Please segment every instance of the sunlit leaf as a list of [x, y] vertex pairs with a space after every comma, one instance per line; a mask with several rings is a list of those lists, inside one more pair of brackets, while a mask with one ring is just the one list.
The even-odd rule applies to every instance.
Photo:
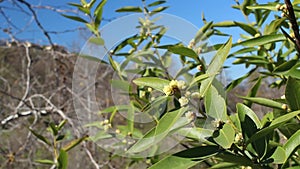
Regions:
[[284, 35], [280, 34], [275, 34], [273, 35], [265, 35], [258, 37], [247, 40], [244, 41], [239, 43], [235, 44], [235, 46], [238, 45], [246, 46], [251, 47], [263, 45], [275, 42], [281, 41], [285, 41], [286, 39], [286, 37]]
[[89, 42], [94, 44], [103, 46], [104, 44], [104, 40], [102, 38], [98, 37], [93, 37], [89, 39]]
[[85, 137], [82, 137], [78, 139], [76, 139], [72, 141], [68, 144], [63, 147], [62, 149], [67, 152], [68, 151], [75, 147], [76, 145], [80, 144], [80, 143], [88, 138], [88, 136], [83, 136]]
[[201, 84], [200, 91], [200, 96], [203, 97], [204, 97], [205, 93], [208, 91], [214, 79], [216, 74], [219, 72], [223, 65], [230, 51], [232, 44], [232, 38], [230, 38], [224, 46], [218, 50], [216, 54], [213, 58], [206, 72], [210, 77], [202, 82]]
[[77, 16], [73, 16], [62, 14], [61, 15], [65, 17], [79, 22], [88, 23], [87, 21]]
[[229, 149], [233, 143], [234, 141], [235, 136], [235, 132], [231, 125], [229, 124], [224, 124], [223, 128], [214, 132], [213, 137], [214, 141], [224, 148], [225, 149]]
[[193, 161], [193, 160], [189, 158], [185, 158], [176, 156], [168, 156], [153, 165], [150, 167], [148, 168], [151, 169], [182, 169], [187, 168], [185, 169], [192, 167], [201, 162], [200, 160], [198, 161]]
[[141, 86], [146, 86], [151, 87], [155, 89], [163, 92], [163, 88], [168, 85], [170, 81], [169, 81], [165, 79], [154, 77], [142, 77], [140, 78], [134, 79], [133, 81], [136, 85]]
[[68, 156], [67, 152], [61, 149], [59, 155], [58, 160], [57, 158], [58, 162], [58, 169], [67, 169], [68, 163]]

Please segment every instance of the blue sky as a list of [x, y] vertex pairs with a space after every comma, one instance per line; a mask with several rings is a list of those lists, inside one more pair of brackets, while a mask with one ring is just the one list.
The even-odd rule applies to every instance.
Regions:
[[[172, 14], [182, 18], [190, 22], [199, 28], [204, 25], [201, 18], [203, 12], [207, 21], [212, 21], [217, 22], [229, 20], [241, 21], [244, 22], [245, 20], [240, 12], [240, 11], [232, 9], [231, 6], [235, 4], [235, 0], [192, 0], [186, 1], [172, 0], [168, 0], [166, 4], [171, 7], [164, 11], [166, 13]], [[14, 35], [21, 40], [28, 40], [35, 43], [42, 44], [47, 44], [48, 42], [43, 34], [31, 17], [18, 10], [14, 10], [16, 7], [8, 0], [0, 3], [0, 12], [4, 12], [7, 17], [13, 23], [15, 27], [21, 28], [18, 34]], [[78, 23], [63, 17], [58, 13], [51, 10], [35, 8], [41, 23], [47, 31], [56, 31], [58, 32], [75, 29], [79, 27], [83, 27], [83, 24]], [[83, 35], [78, 31], [73, 32], [54, 34], [50, 34], [51, 38], [55, 44], [57, 44], [68, 47], [69, 49], [76, 48], [80, 48], [85, 42], [82, 37]], [[139, 0], [108, 0], [108, 1], [104, 9], [104, 13], [103, 15], [105, 19], [111, 19], [126, 15], [125, 13], [117, 14], [115, 10], [124, 6], [140, 6], [142, 2]], [[69, 1], [71, 0], [28, 0], [28, 2], [36, 6], [52, 6], [58, 9], [73, 9], [66, 5], [69, 2], [80, 3], [79, 0]], [[241, 67], [237, 67], [230, 72], [230, 77], [235, 78], [242, 75], [246, 71], [234, 71], [237, 70], [242, 70]], [[234, 28], [226, 29], [233, 37], [235, 42], [239, 37], [239, 31]], [[0, 29], [2, 30], [8, 27], [7, 21], [4, 17], [0, 17], [0, 22], [5, 24], [0, 24]], [[210, 39], [211, 43], [220, 43], [225, 42], [227, 38]], [[0, 33], [0, 39], [8, 39], [8, 35], [2, 31]], [[103, 21], [103, 26], [109, 22], [107, 21]], [[147, 4], [154, 1], [146, 0]], [[24, 10], [28, 12], [28, 11], [24, 5]], [[17, 30], [13, 28], [13, 33]]]

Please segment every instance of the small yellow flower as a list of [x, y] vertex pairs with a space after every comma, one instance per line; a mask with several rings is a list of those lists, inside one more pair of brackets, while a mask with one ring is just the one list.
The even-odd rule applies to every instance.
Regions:
[[185, 113], [185, 116], [188, 120], [190, 122], [194, 120], [196, 115], [195, 114], [194, 112], [190, 111], [189, 111]]
[[177, 82], [177, 85], [179, 89], [185, 89], [186, 87], [186, 83], [183, 81], [181, 80]]
[[243, 138], [242, 133], [239, 133], [235, 135], [235, 137], [234, 141], [237, 143], [241, 143], [243, 140]]
[[181, 108], [182, 107], [187, 105], [189, 101], [186, 97], [180, 97], [182, 98], [178, 98], [180, 99], [178, 100], [180, 104]]
[[171, 85], [166, 85], [168, 86], [164, 86], [163, 91], [168, 97], [170, 95], [173, 94], [172, 87], [169, 86]]
[[200, 98], [200, 93], [198, 92], [193, 92], [191, 95], [191, 97], [195, 99]]

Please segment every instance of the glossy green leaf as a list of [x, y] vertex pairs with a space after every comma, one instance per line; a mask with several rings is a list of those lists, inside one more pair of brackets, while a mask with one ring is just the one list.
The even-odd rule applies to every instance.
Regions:
[[233, 143], [234, 141], [235, 136], [235, 132], [231, 125], [229, 124], [224, 124], [223, 128], [219, 130], [215, 131], [214, 135], [213, 133], [213, 138], [216, 143], [225, 149], [229, 149]]
[[33, 135], [34, 135], [40, 140], [48, 145], [51, 145], [50, 141], [48, 139], [34, 131], [35, 130], [29, 129]]
[[79, 21], [77, 22], [89, 23], [87, 21], [77, 16], [73, 16], [62, 14], [61, 15], [72, 20]]
[[68, 163], [68, 156], [67, 152], [61, 149], [59, 155], [58, 160], [57, 158], [58, 162], [58, 169], [67, 169]]
[[83, 137], [78, 139], [72, 140], [69, 144], [65, 145], [62, 149], [67, 152], [68, 151], [70, 150], [79, 144], [83, 141], [87, 139], [88, 137], [89, 136], [85, 136]]
[[281, 164], [285, 162], [286, 158], [286, 154], [285, 149], [280, 146], [278, 146], [275, 151], [270, 158], [274, 160], [273, 163], [277, 164]]
[[167, 2], [164, 0], [159, 0], [157, 1], [156, 1], [152, 3], [151, 3], [148, 5], [146, 6], [151, 7], [156, 6]]
[[49, 125], [52, 132], [55, 137], [58, 133], [58, 130], [56, 126], [53, 122], [49, 122], [51, 123]]
[[193, 160], [189, 158], [185, 158], [174, 156], [168, 156], [153, 165], [148, 169], [187, 169], [194, 166], [202, 161], [193, 161]]
[[210, 77], [202, 82], [200, 88], [200, 96], [203, 97], [209, 89], [214, 79], [216, 74], [219, 73], [219, 72], [223, 65], [230, 51], [232, 44], [232, 39], [230, 36], [230, 38], [224, 46], [218, 50], [216, 54], [213, 58], [206, 72]]
[[289, 77], [287, 83], [285, 93], [285, 97], [289, 106], [290, 109], [293, 110], [300, 110], [300, 80], [295, 78]]
[[168, 47], [168, 51], [172, 52], [172, 53], [184, 56], [189, 57], [197, 61], [199, 61], [199, 57], [198, 56], [195, 52], [195, 51], [189, 48], [183, 46], [175, 45], [176, 46], [172, 46]]
[[251, 47], [253, 47], [267, 44], [280, 41], [285, 41], [286, 39], [286, 37], [284, 35], [280, 34], [275, 34], [273, 35], [265, 35], [258, 37], [247, 40], [244, 41], [239, 43], [235, 44], [235, 46], [238, 45], [246, 46]]
[[93, 37], [89, 39], [89, 42], [97, 45], [103, 46], [104, 44], [104, 40], [102, 38], [98, 37]]
[[223, 152], [218, 154], [215, 156], [222, 159], [222, 161], [231, 163], [241, 166], [251, 166], [253, 164], [251, 160], [248, 158], [247, 157], [234, 154], [227, 152]]
[[267, 135], [275, 129], [287, 122], [296, 116], [300, 114], [300, 111], [295, 111], [287, 114], [285, 114], [279, 117], [272, 121], [270, 125], [267, 127], [262, 129], [253, 135], [247, 142], [247, 144], [263, 137]]
[[140, 78], [134, 79], [133, 81], [136, 85], [141, 86], [146, 86], [151, 87], [155, 89], [163, 92], [163, 88], [168, 85], [170, 81], [169, 81], [165, 79], [154, 77], [142, 77]]
[[292, 59], [294, 60], [290, 60], [288, 61], [283, 63], [275, 68], [273, 72], [275, 73], [280, 72], [288, 71], [288, 70], [292, 69], [293, 65], [294, 67], [298, 61], [299, 60]]
[[[237, 110], [239, 118], [243, 136], [245, 140], [248, 140], [250, 138], [262, 127], [260, 122], [258, 118], [254, 112], [248, 107], [247, 106], [240, 103], [238, 103], [237, 106]], [[258, 140], [256, 140], [252, 142], [251, 143], [252, 146], [260, 158], [261, 158], [266, 154], [267, 148], [267, 143], [265, 138], [262, 137]]]
[[127, 7], [123, 7], [121, 8], [116, 10], [116, 12], [136, 12], [140, 13], [144, 11], [139, 7], [131, 6], [125, 6]]
[[127, 152], [129, 155], [132, 154], [141, 152], [146, 150], [147, 149], [163, 140], [169, 133], [176, 122], [183, 114], [186, 110], [185, 108], [181, 108], [181, 109], [174, 111], [166, 113], [159, 121], [156, 127], [153, 128], [145, 134], [143, 138], [137, 141]]
[[64, 119], [65, 120], [61, 121], [57, 127], [58, 130], [61, 130], [65, 124], [66, 124], [68, 120]]
[[218, 120], [222, 120], [224, 123], [227, 119], [227, 112], [226, 103], [223, 97], [218, 93], [217, 89], [213, 86], [212, 85], [205, 95], [205, 107], [207, 115], [213, 118]]
[[244, 97], [240, 96], [240, 98], [241, 98], [248, 101], [258, 104], [273, 108], [281, 109], [284, 110], [282, 106], [283, 104], [279, 102], [272, 100], [264, 98], [256, 97]]
[[299, 130], [291, 136], [284, 145], [283, 148], [284, 148], [286, 157], [285, 162], [286, 162], [291, 155], [299, 148], [300, 144], [300, 130]]
[[[256, 128], [258, 129], [262, 127], [259, 119], [256, 115], [250, 108], [243, 104], [239, 103], [237, 105], [237, 110], [243, 131], [246, 130], [248, 129], [246, 128]], [[255, 126], [248, 126], [243, 122], [246, 122], [247, 118], [246, 116], [247, 116], [253, 121]]]

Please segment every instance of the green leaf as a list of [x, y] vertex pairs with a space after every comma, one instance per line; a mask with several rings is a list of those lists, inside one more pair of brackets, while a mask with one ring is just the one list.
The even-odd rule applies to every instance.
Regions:
[[186, 169], [192, 167], [201, 162], [202, 161], [193, 161], [193, 160], [189, 158], [185, 158], [174, 156], [168, 156], [153, 165], [148, 169]]
[[259, 31], [257, 30], [252, 26], [250, 24], [246, 24], [241, 22], [234, 22], [234, 23], [248, 33], [253, 36]]
[[283, 63], [275, 68], [273, 72], [275, 73], [280, 72], [288, 71], [289, 70], [294, 66], [295, 66], [298, 61], [299, 60], [293, 59], [291, 60], [290, 60], [286, 62]]
[[196, 45], [200, 40], [202, 40], [203, 38], [207, 38], [202, 36], [204, 36], [204, 35], [207, 31], [208, 30], [213, 26], [213, 22], [212, 21], [207, 23], [202, 27], [200, 28], [196, 34], [194, 40]]
[[34, 131], [35, 130], [29, 129], [33, 135], [35, 135], [38, 139], [42, 141], [48, 145], [52, 145], [51, 144], [48, 139]]
[[[256, 115], [250, 108], [243, 104], [239, 103], [237, 105], [237, 110], [238, 114], [241, 124], [241, 125], [243, 129], [243, 131], [248, 129], [246, 128], [256, 128], [258, 129], [262, 127], [259, 119]], [[254, 127], [249, 125], [248, 127], [245, 123], [247, 121], [247, 117], [248, 117], [255, 123], [252, 125], [256, 125]]]
[[189, 87], [191, 87], [200, 82], [208, 78], [210, 76], [207, 74], [203, 74], [201, 75], [200, 75], [192, 79], [191, 84], [190, 82]]
[[300, 110], [300, 80], [295, 78], [289, 77], [287, 83], [285, 92], [285, 96], [290, 109], [293, 110]]
[[104, 40], [102, 38], [98, 37], [93, 37], [89, 39], [89, 42], [97, 45], [103, 46], [104, 44]]
[[174, 125], [186, 110], [185, 108], [183, 108], [170, 112], [166, 113], [159, 121], [156, 127], [151, 129], [151, 130], [146, 133], [143, 138], [139, 140], [129, 149], [127, 153], [130, 154], [138, 153], [143, 151], [158, 143], [164, 139], [169, 133]]
[[61, 15], [65, 17], [79, 22], [88, 23], [87, 21], [77, 16], [73, 16], [62, 14]]
[[58, 133], [58, 130], [56, 126], [53, 122], [49, 122], [51, 123], [49, 125], [52, 132], [55, 137]]
[[59, 154], [58, 161], [58, 169], [67, 169], [68, 163], [68, 156], [67, 152], [61, 149]]
[[225, 149], [229, 149], [233, 143], [234, 141], [235, 136], [235, 132], [231, 125], [229, 124], [224, 124], [223, 128], [219, 130], [215, 131], [214, 135], [213, 133], [213, 138], [216, 143], [217, 143]]
[[139, 7], [131, 6], [125, 6], [127, 7], [123, 7], [121, 8], [116, 10], [116, 12], [136, 12], [140, 13], [144, 11]]
[[164, 85], [165, 86], [169, 85], [169, 83], [171, 82], [165, 79], [154, 77], [142, 77], [140, 78], [134, 79], [133, 81], [136, 85], [141, 86], [147, 86], [151, 87], [155, 89], [163, 92]]
[[160, 0], [156, 1], [146, 6], [151, 7], [156, 6], [167, 2], [164, 0]]
[[238, 96], [241, 98], [254, 103], [262, 105], [273, 108], [284, 110], [282, 106], [284, 104], [275, 101], [273, 100], [268, 99], [264, 98], [256, 97], [248, 97]]
[[[261, 79], [263, 78], [259, 78], [256, 82], [255, 84], [251, 89], [247, 95], [247, 97], [255, 97], [257, 93], [261, 83]], [[252, 103], [251, 101], [247, 100], [243, 102], [245, 103], [245, 105], [249, 107], [251, 107]]]
[[173, 155], [174, 156], [182, 157], [187, 158], [191, 158], [196, 160], [197, 159], [203, 159], [216, 155], [220, 150], [219, 146], [211, 145], [203, 145], [205, 146], [201, 146], [190, 148], [186, 150], [184, 150]]
[[242, 166], [249, 166], [253, 165], [252, 161], [248, 158], [245, 156], [236, 155], [228, 152], [223, 152], [218, 154], [215, 156], [219, 158], [223, 160], [221, 161], [232, 163], [240, 166], [244, 165]]
[[55, 164], [54, 161], [45, 159], [38, 159], [40, 160], [36, 160], [34, 161], [41, 164], [54, 165]]
[[[103, 10], [104, 5], [106, 4], [107, 0], [102, 0], [97, 6], [94, 12], [95, 22], [95, 27], [98, 28], [101, 22]], [[104, 44], [104, 41], [103, 42]]]
[[189, 48], [182, 46], [177, 45], [173, 46], [169, 46], [168, 48], [168, 51], [172, 52], [172, 53], [184, 56], [189, 57], [195, 60], [196, 61], [200, 61], [198, 56], [195, 52], [195, 51]]
[[61, 130], [63, 126], [67, 123], [67, 120], [65, 118], [57, 127], [58, 130]]
[[[247, 140], [253, 136], [262, 126], [258, 118], [254, 112], [248, 107], [247, 106], [240, 103], [237, 104], [237, 109], [239, 120], [240, 118], [240, 123], [242, 130], [243, 137], [246, 141]], [[267, 148], [267, 142], [266, 138], [261, 138], [258, 140], [256, 140], [250, 143], [260, 158], [264, 158], [262, 157], [266, 154]]]
[[204, 142], [208, 144], [212, 144], [207, 141], [207, 138], [211, 137], [213, 134], [213, 130], [206, 129], [204, 128], [194, 127], [192, 128], [182, 128], [178, 130], [178, 133], [181, 134], [181, 135], [186, 137], [192, 139], [202, 142]]
[[218, 93], [217, 89], [213, 86], [212, 85], [205, 95], [205, 107], [207, 115], [215, 119], [222, 120], [224, 123], [227, 119], [227, 110], [226, 103], [223, 97]]
[[300, 144], [300, 130], [299, 130], [291, 136], [284, 145], [283, 147], [285, 151], [286, 158], [285, 161], [286, 162], [293, 153], [299, 148]]
[[169, 7], [161, 7], [163, 6], [159, 7], [151, 11], [150, 16], [154, 15], [155, 14], [163, 11]]
[[80, 143], [88, 138], [90, 136], [85, 136], [83, 137], [78, 139], [72, 140], [69, 144], [65, 145], [62, 149], [67, 152], [68, 151], [70, 150]]
[[284, 35], [280, 34], [276, 34], [272, 35], [265, 35], [247, 40], [244, 41], [236, 44], [234, 46], [240, 45], [244, 46], [253, 47], [267, 44], [280, 41], [285, 41], [286, 39], [286, 37]]
[[296, 116], [300, 114], [300, 111], [295, 111], [281, 116], [272, 121], [270, 125], [267, 127], [262, 129], [253, 135], [247, 142], [247, 144], [248, 144], [267, 135], [275, 129], [287, 122]]
[[275, 151], [270, 158], [274, 160], [273, 163], [277, 164], [281, 164], [285, 162], [286, 158], [286, 154], [285, 149], [280, 146], [278, 146]]
[[259, 5], [247, 6], [248, 9], [254, 9], [257, 10], [255, 9], [263, 10], [261, 9], [266, 10], [277, 11], [276, 4], [261, 4]]
[[214, 79], [216, 74], [219, 72], [223, 65], [230, 51], [232, 44], [232, 38], [231, 36], [224, 46], [219, 49], [216, 54], [213, 58], [206, 72], [210, 77], [202, 82], [201, 86], [200, 87], [200, 96], [203, 97], [204, 97], [205, 94], [209, 89]]
[[215, 23], [214, 22], [213, 27], [233, 27], [237, 25], [233, 22], [235, 21], [223, 21], [221, 22]]

